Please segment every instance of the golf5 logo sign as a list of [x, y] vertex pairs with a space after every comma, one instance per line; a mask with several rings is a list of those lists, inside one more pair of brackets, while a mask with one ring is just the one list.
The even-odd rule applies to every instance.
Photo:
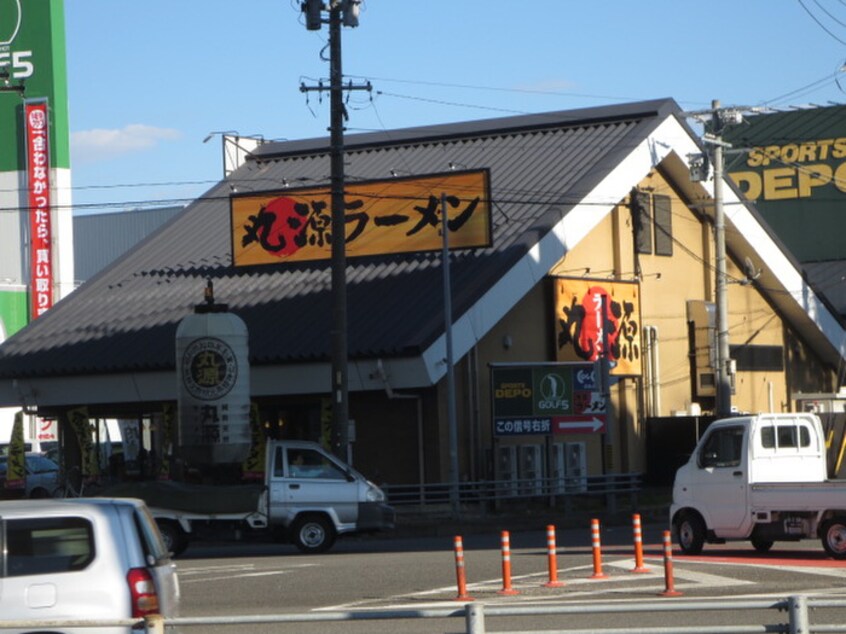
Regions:
[[218, 400], [227, 394], [235, 384], [238, 374], [238, 364], [234, 353], [231, 347], [219, 339], [207, 337], [195, 340], [186, 348], [182, 361], [182, 371], [183, 383], [188, 393], [195, 398], [207, 401]]
[[33, 51], [11, 51], [11, 46], [20, 30], [22, 14], [20, 0], [0, 0], [0, 74], [9, 73], [9, 78], [16, 79], [24, 79], [32, 76], [34, 72], [34, 66], [31, 60]]
[[550, 373], [542, 377], [538, 385], [541, 398], [537, 402], [538, 409], [542, 411], [565, 411], [570, 409], [570, 403], [566, 391], [566, 385], [563, 377], [558, 374]]

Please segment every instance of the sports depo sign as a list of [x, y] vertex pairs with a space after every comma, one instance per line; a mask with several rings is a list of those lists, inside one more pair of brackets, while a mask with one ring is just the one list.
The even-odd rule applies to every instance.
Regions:
[[606, 411], [605, 399], [600, 391], [597, 370], [594, 364], [565, 364], [522, 366], [491, 366], [494, 430], [494, 436], [547, 435], [553, 433], [587, 433], [603, 431], [605, 427]]

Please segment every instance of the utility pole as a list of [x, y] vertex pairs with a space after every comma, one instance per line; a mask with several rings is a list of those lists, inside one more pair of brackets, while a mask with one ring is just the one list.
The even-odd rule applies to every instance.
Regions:
[[[331, 347], [331, 393], [332, 405], [331, 448], [334, 454], [344, 460], [349, 460], [348, 350], [347, 333], [347, 314], [344, 183], [344, 143], [343, 136], [346, 111], [343, 102], [343, 90], [370, 90], [370, 85], [344, 87], [341, 57], [341, 25], [357, 27], [360, 0], [332, 0], [327, 6], [320, 0], [306, 0], [301, 6], [305, 17], [307, 30], [320, 30], [323, 23], [329, 24], [330, 77], [329, 82], [330, 104], [331, 237], [331, 267], [332, 323], [330, 331]], [[321, 81], [317, 86], [300, 85], [303, 92], [326, 90]], [[328, 11], [328, 19], [323, 19], [323, 11]]]
[[721, 138], [723, 127], [719, 100], [712, 100], [712, 132], [715, 137], [712, 142], [714, 171], [715, 240], [716, 272], [716, 283], [715, 287], [717, 343], [716, 350], [716, 413], [719, 418], [731, 415], [731, 390], [730, 353], [728, 335], [727, 282], [726, 271], [725, 218], [723, 205], [724, 145]]
[[447, 374], [447, 413], [449, 433], [449, 463], [450, 499], [454, 519], [460, 518], [461, 511], [460, 506], [458, 440], [455, 386], [452, 317], [451, 288], [448, 209], [446, 193], [441, 193], [442, 264], [443, 274], [444, 302], [445, 334]]
[[730, 356], [728, 314], [725, 232], [725, 216], [723, 204], [723, 191], [725, 171], [725, 151], [732, 146], [722, 140], [722, 135], [727, 126], [742, 123], [742, 111], [756, 110], [748, 107], [721, 108], [719, 100], [713, 100], [710, 110], [684, 113], [705, 123], [705, 132], [701, 140], [711, 148], [707, 155], [699, 153], [688, 155], [691, 179], [698, 182], [708, 180], [709, 159], [714, 168], [714, 186], [713, 190], [714, 208], [715, 274], [715, 298], [716, 312], [715, 319], [716, 341], [714, 362], [716, 394], [714, 412], [719, 418], [732, 415], [732, 364]]
[[[706, 117], [705, 122], [706, 131], [702, 140], [711, 147], [710, 157], [714, 170], [714, 187], [713, 191], [714, 205], [715, 275], [715, 302], [716, 306], [715, 325], [716, 332], [715, 367], [716, 398], [714, 410], [717, 417], [725, 417], [732, 414], [731, 364], [729, 338], [725, 233], [725, 216], [723, 202], [724, 157], [725, 149], [732, 146], [722, 140], [722, 133], [727, 125], [740, 123], [742, 119], [741, 108], [721, 108], [719, 100], [713, 100], [711, 110], [686, 114], [696, 117]], [[703, 155], [690, 155], [692, 180], [705, 180], [707, 176], [707, 161]]]

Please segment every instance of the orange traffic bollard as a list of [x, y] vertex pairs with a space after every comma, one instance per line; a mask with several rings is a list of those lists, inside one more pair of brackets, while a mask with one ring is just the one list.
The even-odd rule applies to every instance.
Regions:
[[548, 558], [549, 578], [547, 583], [543, 584], [546, 587], [561, 587], [565, 585], [564, 582], [558, 580], [557, 572], [557, 555], [555, 525], [547, 525], [547, 546]]
[[649, 568], [644, 565], [643, 552], [643, 547], [641, 518], [639, 514], [633, 514], [633, 528], [635, 557], [635, 568], [630, 572], [641, 573], [649, 572]]
[[462, 537], [457, 535], [454, 539], [455, 560], [458, 594], [454, 600], [472, 601], [474, 599], [467, 594], [466, 579], [463, 545]]
[[669, 597], [676, 596], [680, 596], [682, 593], [675, 590], [673, 576], [672, 553], [671, 532], [667, 529], [663, 534], [664, 556], [665, 582], [665, 591], [660, 595]]
[[600, 535], [600, 523], [598, 519], [591, 519], [591, 530], [593, 557], [593, 566], [594, 572], [591, 578], [598, 579], [607, 577], [602, 570]]
[[509, 531], [502, 531], [501, 536], [502, 558], [502, 566], [503, 588], [497, 593], [503, 595], [515, 595], [520, 593], [513, 589], [511, 581], [510, 539]]

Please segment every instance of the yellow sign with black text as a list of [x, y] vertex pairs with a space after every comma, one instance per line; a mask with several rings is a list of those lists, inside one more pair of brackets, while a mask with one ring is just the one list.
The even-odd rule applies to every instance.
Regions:
[[[451, 250], [491, 246], [489, 173], [486, 169], [416, 177], [347, 184], [345, 188], [345, 250], [348, 257], [431, 251], [443, 249], [443, 236], [441, 232], [442, 196], [447, 210], [448, 243]], [[246, 195], [234, 194], [230, 199], [233, 265], [245, 266], [331, 259], [331, 191], [327, 187], [294, 189]]]

